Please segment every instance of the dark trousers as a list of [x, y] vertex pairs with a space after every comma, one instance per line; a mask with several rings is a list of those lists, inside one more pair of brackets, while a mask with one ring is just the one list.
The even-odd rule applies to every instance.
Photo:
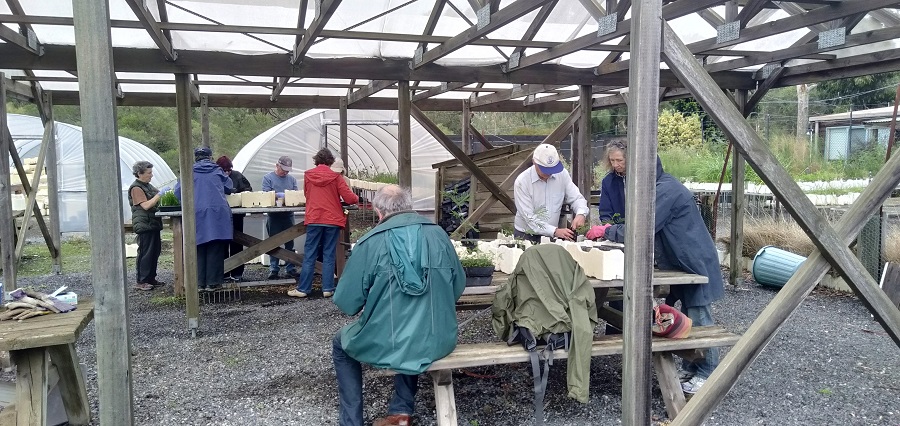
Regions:
[[[236, 231], [243, 232], [244, 226], [244, 217], [243, 213], [238, 215], [232, 215], [233, 230]], [[233, 242], [228, 244], [225, 255], [226, 258], [235, 255], [243, 250], [243, 245]], [[227, 276], [238, 278], [242, 278], [245, 267], [243, 263], [229, 272]]]
[[[267, 232], [270, 237], [291, 227], [295, 224], [294, 221], [293, 213], [282, 213], [269, 213], [266, 226]], [[270, 255], [270, 273], [277, 273], [280, 271], [279, 258]], [[294, 275], [296, 269], [296, 265], [286, 261], [286, 270], [289, 274]], [[294, 251], [294, 240], [290, 240], [284, 244], [284, 248], [289, 251]]]
[[198, 288], [217, 287], [223, 283], [224, 269], [224, 255], [228, 242], [220, 239], [197, 245], [197, 260], [198, 282]]
[[535, 244], [540, 244], [541, 235], [529, 234], [514, 228], [514, 232], [513, 234], [514, 238], [519, 239], [526, 240], [530, 241]]
[[136, 279], [137, 283], [154, 283], [156, 280], [158, 261], [161, 251], [161, 235], [160, 231], [151, 231], [137, 234], [138, 249], [136, 263]]

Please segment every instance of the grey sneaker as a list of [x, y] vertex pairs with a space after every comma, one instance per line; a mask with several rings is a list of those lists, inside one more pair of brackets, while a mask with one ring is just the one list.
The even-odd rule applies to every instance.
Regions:
[[682, 384], [682, 388], [685, 393], [690, 394], [696, 394], [705, 383], [706, 379], [702, 378], [698, 376], [694, 376], [688, 381]]
[[309, 295], [306, 295], [308, 294], [295, 289], [294, 289], [287, 291], [287, 295], [292, 297], [305, 298]]
[[323, 291], [323, 297], [328, 298], [333, 296], [334, 292], [332, 291]]
[[679, 370], [679, 379], [681, 383], [684, 383], [689, 381], [694, 377], [694, 373], [693, 373], [686, 371]]

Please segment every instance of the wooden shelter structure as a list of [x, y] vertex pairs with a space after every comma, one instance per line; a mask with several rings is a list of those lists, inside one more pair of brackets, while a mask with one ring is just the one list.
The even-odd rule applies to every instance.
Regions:
[[[399, 184], [410, 185], [409, 121], [418, 119], [492, 195], [469, 217], [475, 221], [497, 201], [512, 211], [516, 209], [506, 191], [517, 173], [530, 165], [528, 158], [500, 185], [492, 181], [422, 113], [428, 110], [459, 110], [466, 125], [469, 111], [569, 111], [570, 115], [545, 141], [554, 143], [575, 129], [574, 179], [583, 191], [589, 190], [589, 131], [591, 110], [627, 104], [629, 112], [627, 215], [653, 224], [658, 102], [693, 95], [735, 145], [733, 244], [741, 245], [743, 162], [747, 160], [819, 248], [765, 309], [672, 424], [701, 424], [831, 265], [843, 276], [896, 343], [900, 344], [900, 313], [847, 247], [900, 180], [900, 159], [893, 157], [839, 222], [832, 227], [816, 210], [745, 119], [768, 90], [776, 87], [900, 70], [900, 51], [894, 41], [900, 34], [899, 0], [808, 0], [798, 3], [762, 0], [447, 0], [397, 2], [364, 0], [65, 0], [34, 2], [6, 1], [0, 11], [0, 69], [17, 71], [0, 78], [0, 95], [9, 94], [38, 103], [44, 117], [52, 115], [52, 104], [81, 104], [90, 205], [99, 209], [91, 217], [92, 254], [96, 301], [100, 417], [103, 424], [133, 425], [129, 342], [128, 307], [121, 213], [102, 206], [119, 204], [116, 140], [116, 105], [177, 106], [181, 171], [192, 170], [191, 109], [195, 107], [301, 107], [396, 109], [400, 110]], [[626, 236], [625, 347], [623, 382], [640, 385], [623, 387], [623, 423], [650, 424], [650, 330], [645, 326], [650, 307], [654, 231], [651, 227], [631, 226]], [[7, 220], [10, 211], [6, 164], [0, 161], [0, 220]], [[199, 324], [197, 292], [188, 290], [188, 326], [195, 331]], [[184, 222], [184, 245], [194, 246], [195, 222], [190, 214]], [[185, 211], [193, 210], [193, 189], [188, 178], [184, 187]], [[3, 266], [9, 267], [8, 235], [3, 234]], [[191, 266], [184, 271], [187, 283], [195, 283], [195, 272]], [[0, 96], [0, 121], [6, 104]]]

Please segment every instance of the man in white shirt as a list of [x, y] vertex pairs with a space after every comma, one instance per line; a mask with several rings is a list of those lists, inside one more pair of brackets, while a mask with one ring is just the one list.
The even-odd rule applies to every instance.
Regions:
[[[540, 144], [533, 153], [533, 167], [522, 172], [517, 178], [514, 185], [514, 197], [517, 210], [514, 223], [514, 236], [539, 242], [541, 235], [571, 240], [575, 238], [574, 230], [585, 223], [589, 210], [587, 202], [563, 166], [556, 148], [548, 144]], [[569, 204], [574, 214], [570, 229], [557, 227], [563, 204]]]

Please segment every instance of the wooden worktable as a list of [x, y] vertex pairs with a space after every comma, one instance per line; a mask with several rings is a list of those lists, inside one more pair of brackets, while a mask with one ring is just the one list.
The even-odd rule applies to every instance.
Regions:
[[5, 421], [13, 417], [11, 412], [4, 415], [0, 421], [4, 425], [11, 424], [19, 426], [45, 426], [47, 419], [47, 397], [52, 366], [56, 369], [64, 407], [71, 425], [88, 425], [90, 421], [90, 411], [84, 379], [74, 345], [83, 330], [93, 318], [94, 310], [93, 303], [90, 299], [80, 301], [76, 310], [67, 313], [51, 314], [19, 321], [12, 320], [0, 321], [0, 350], [10, 352], [12, 362], [17, 365], [16, 382], [15, 422]]

